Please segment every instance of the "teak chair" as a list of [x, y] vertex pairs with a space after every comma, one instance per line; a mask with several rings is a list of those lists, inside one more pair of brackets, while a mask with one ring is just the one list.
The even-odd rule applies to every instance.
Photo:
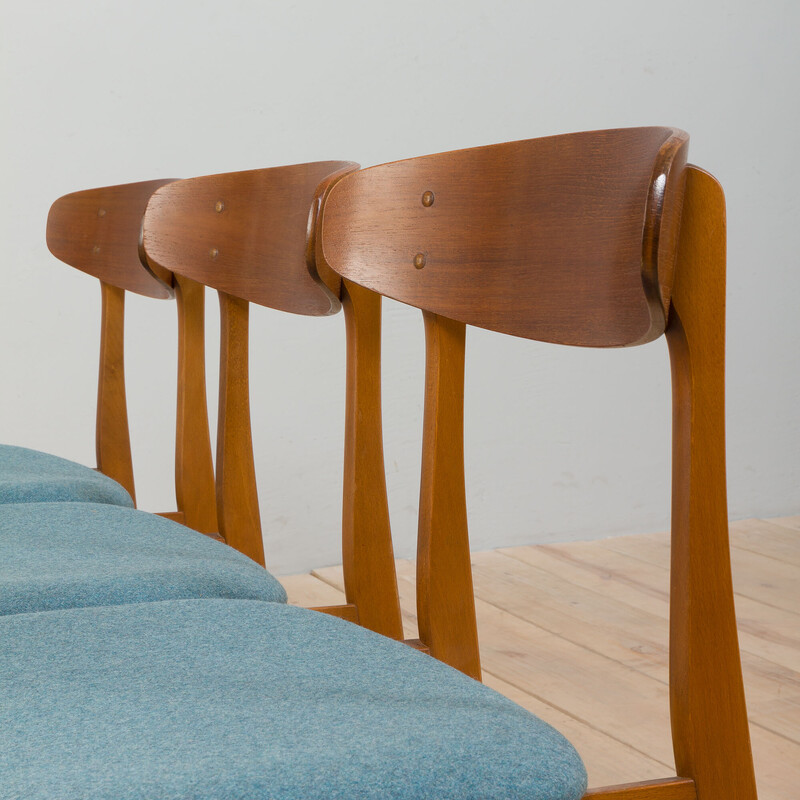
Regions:
[[331, 189], [322, 211], [317, 243], [318, 262], [342, 276], [345, 288], [352, 283], [423, 309], [426, 337], [426, 385], [417, 571], [419, 635], [431, 654], [478, 678], [480, 674], [466, 522], [463, 453], [463, 387], [465, 328], [468, 324], [539, 341], [597, 347], [623, 347], [649, 342], [666, 332], [672, 367], [673, 405], [673, 449], [670, 680], [672, 731], [678, 778], [592, 791], [590, 797], [659, 800], [754, 800], [756, 795], [733, 601], [727, 525], [724, 425], [725, 206], [721, 187], [711, 175], [686, 163], [688, 135], [671, 128], [640, 128], [573, 134], [434, 155], [375, 167], [346, 176]]
[[[204, 288], [188, 279], [144, 267], [139, 252], [142, 218], [149, 195], [166, 180], [78, 192], [61, 198], [52, 207], [48, 221], [48, 245], [56, 257], [101, 279], [102, 300], [101, 356], [97, 416], [97, 458], [103, 474], [73, 462], [22, 448], [0, 448], [0, 458], [23, 471], [12, 470], [5, 485], [7, 502], [0, 504], [0, 615], [191, 597], [238, 597], [285, 602], [285, 591], [274, 579], [243, 556], [210, 539], [218, 538], [205, 390], [204, 337]], [[134, 490], [126, 407], [123, 356], [124, 299], [126, 290], [158, 298], [177, 297], [179, 325], [179, 359], [176, 454], [176, 490], [179, 511], [156, 516], [132, 509]]]
[[338, 277], [327, 275], [328, 286], [314, 268], [314, 234], [317, 211], [327, 192], [342, 176], [358, 167], [350, 162], [322, 162], [188, 179], [163, 186], [150, 199], [144, 221], [143, 243], [149, 265], [218, 290], [221, 315], [220, 384], [216, 474], [220, 534], [228, 544], [265, 566], [250, 424], [248, 346], [249, 302], [293, 313], [314, 316], [335, 314], [343, 305], [347, 336], [347, 373], [343, 519], [342, 532], [347, 604], [319, 609], [397, 639], [403, 638], [384, 477], [380, 398], [380, 297], [355, 287], [340, 298]]
[[102, 306], [96, 436], [97, 470], [40, 452], [7, 446], [0, 448], [0, 469], [3, 473], [1, 496], [4, 502], [87, 501], [135, 505], [135, 490], [126, 402], [124, 368], [124, 306], [126, 290], [157, 299], [177, 298], [179, 342], [177, 424], [175, 474], [177, 510], [163, 515], [208, 534], [217, 532], [213, 476], [206, 401], [204, 349], [204, 287], [155, 267], [152, 271], [143, 264], [140, 252], [141, 222], [148, 199], [155, 190], [171, 181], [159, 180], [81, 191], [61, 197], [51, 207], [47, 223], [47, 243], [51, 253], [62, 261], [101, 280]]

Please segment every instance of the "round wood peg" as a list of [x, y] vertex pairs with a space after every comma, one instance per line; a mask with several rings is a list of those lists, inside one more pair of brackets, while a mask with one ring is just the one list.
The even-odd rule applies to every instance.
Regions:
[[426, 255], [423, 253], [418, 253], [414, 256], [413, 263], [416, 269], [421, 269], [425, 267], [426, 261]]
[[428, 190], [423, 193], [422, 198], [422, 205], [425, 207], [429, 207], [433, 205], [435, 198], [434, 192]]

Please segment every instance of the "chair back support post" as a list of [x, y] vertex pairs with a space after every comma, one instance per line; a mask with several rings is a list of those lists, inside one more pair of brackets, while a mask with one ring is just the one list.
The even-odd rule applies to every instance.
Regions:
[[96, 424], [96, 447], [97, 469], [123, 486], [128, 491], [135, 504], [135, 491], [126, 399], [124, 368], [124, 316], [125, 290], [101, 280], [101, 320], [100, 353]]
[[247, 301], [219, 291], [220, 313], [220, 362], [217, 453], [216, 498], [220, 533], [227, 543], [263, 566], [265, 562], [252, 443], [249, 392], [249, 305]]
[[178, 511], [183, 514], [183, 524], [204, 533], [215, 533], [218, 529], [214, 473], [210, 440], [206, 388], [205, 355], [205, 289], [203, 285], [185, 277], [175, 274], [173, 278], [178, 315], [178, 373], [175, 468], [175, 490]]
[[479, 680], [481, 675], [467, 523], [463, 439], [463, 412], [466, 324], [423, 310], [426, 342], [426, 363], [422, 461], [419, 513], [417, 569], [417, 603], [420, 638], [433, 656]]
[[725, 467], [724, 397], [725, 209], [723, 190], [711, 175], [691, 165], [687, 171], [670, 321], [666, 332], [671, 360], [673, 395], [673, 472], [670, 643], [670, 689], [673, 744], [678, 775], [695, 780], [698, 800], [754, 800], [756, 793], [735, 616], [729, 548]]
[[360, 625], [392, 638], [403, 639], [403, 631], [391, 533], [386, 485], [382, 433], [381, 390], [381, 296], [352, 283], [343, 280], [341, 300], [345, 316], [347, 351], [345, 436], [342, 535], [343, 573], [347, 603], [357, 606]]

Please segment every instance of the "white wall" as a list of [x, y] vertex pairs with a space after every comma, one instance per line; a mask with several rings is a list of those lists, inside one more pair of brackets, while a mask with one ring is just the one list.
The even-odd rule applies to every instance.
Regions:
[[[44, 226], [49, 203], [63, 193], [83, 188], [161, 177], [182, 177], [322, 159], [355, 159], [366, 165], [437, 151], [578, 130], [648, 124], [678, 125], [692, 134], [690, 159], [717, 174], [727, 191], [729, 210], [728, 398], [730, 506], [733, 517], [790, 514], [800, 511], [800, 314], [798, 169], [799, 5], [792, 0], [652, 3], [630, 0], [551, 3], [406, 0], [402, 3], [139, 0], [135, 3], [2, 1], [2, 279], [0, 293], [0, 441], [42, 448], [92, 465], [99, 302], [97, 282], [57, 262], [45, 249]], [[473, 330], [468, 338], [467, 439], [469, 511], [473, 548], [664, 529], [668, 523], [669, 388], [664, 340], [633, 350], [597, 352], [533, 344]], [[344, 365], [342, 318], [302, 319], [255, 308], [252, 317], [253, 412], [261, 504], [270, 565], [283, 573], [338, 562]], [[176, 325], [172, 303], [131, 298], [127, 341], [130, 411], [140, 506], [157, 511], [175, 507], [171, 476]], [[385, 358], [386, 456], [397, 553], [413, 553], [419, 468], [422, 389], [422, 331], [418, 312], [391, 302], [386, 309]], [[209, 326], [216, 329], [216, 300], [209, 296]], [[211, 386], [216, 379], [215, 354], [209, 356]]]

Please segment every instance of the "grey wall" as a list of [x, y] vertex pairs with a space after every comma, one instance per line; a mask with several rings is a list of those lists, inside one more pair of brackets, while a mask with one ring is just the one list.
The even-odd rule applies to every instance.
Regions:
[[[578, 130], [651, 124], [680, 126], [692, 134], [690, 159], [715, 173], [726, 189], [729, 207], [728, 397], [730, 505], [732, 517], [790, 514], [800, 511], [798, 300], [800, 289], [796, 140], [799, 118], [798, 4], [786, 1], [568, 2], [310, 2], [295, 4], [250, 1], [2, 2], [2, 289], [0, 293], [0, 441], [42, 448], [92, 465], [99, 298], [97, 282], [53, 260], [44, 246], [44, 225], [49, 204], [63, 192], [156, 177], [181, 177], [329, 158], [354, 159], [365, 165], [438, 151]], [[668, 525], [669, 394], [667, 355], [663, 340], [632, 350], [600, 352], [544, 346], [472, 330], [468, 335], [466, 452], [471, 534], [474, 549], [662, 529]], [[344, 366], [342, 318], [305, 320], [255, 308], [252, 321], [253, 419], [262, 512], [270, 564], [281, 573], [338, 562]], [[128, 338], [129, 404], [140, 505], [153, 511], [175, 507], [171, 472], [176, 328], [172, 303], [130, 298]], [[389, 302], [385, 328], [386, 457], [397, 552], [413, 553], [419, 468], [422, 389], [422, 331], [418, 312]], [[209, 328], [216, 334], [216, 302], [209, 296]], [[209, 355], [209, 385], [216, 387], [216, 355]]]

